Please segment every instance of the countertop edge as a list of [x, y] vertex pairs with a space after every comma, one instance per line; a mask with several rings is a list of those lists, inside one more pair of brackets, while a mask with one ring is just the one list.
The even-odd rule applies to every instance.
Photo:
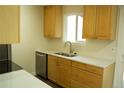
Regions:
[[[102, 68], [105, 68], [111, 65], [112, 64], [116, 63], [115, 62], [111, 60], [101, 59], [101, 61], [102, 62], [96, 62], [100, 64], [96, 64], [93, 62], [94, 63], [88, 62], [86, 62], [81, 60], [77, 60], [76, 57], [67, 57], [55, 54], [53, 54], [59, 51], [47, 51], [37, 50], [37, 52], [41, 52], [46, 54], [58, 57], [64, 58], [68, 60], [74, 61], [78, 61], [76, 62], [87, 64], [95, 66]], [[105, 61], [106, 63], [105, 62], [103, 66], [102, 61]], [[83, 56], [76, 56], [78, 57], [82, 57], [83, 59]], [[89, 57], [89, 59], [93, 60], [92, 59], [92, 58]], [[100, 59], [98, 59], [99, 61], [100, 61]], [[93, 56], [93, 58], [94, 58], [94, 57]], [[97, 58], [96, 59], [97, 61]]]

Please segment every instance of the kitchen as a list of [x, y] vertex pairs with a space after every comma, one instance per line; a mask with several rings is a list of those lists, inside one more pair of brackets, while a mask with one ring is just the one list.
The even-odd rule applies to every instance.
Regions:
[[[86, 24], [83, 23], [84, 27], [83, 30], [86, 31], [91, 30], [93, 31], [96, 26], [92, 23], [90, 24], [89, 22], [100, 22], [102, 21], [97, 21], [90, 17], [94, 17], [95, 16], [91, 16], [87, 13], [93, 13], [93, 8], [87, 7], [85, 7], [85, 11], [83, 11], [85, 6], [81, 5], [69, 6], [71, 5], [65, 6], [67, 5], [61, 6], [56, 6], [61, 10], [61, 14], [59, 10], [58, 9], [58, 14], [54, 15], [56, 13], [49, 13], [49, 17], [46, 14], [46, 19], [45, 19], [45, 11], [48, 11], [44, 8], [48, 6], [31, 6], [27, 6], [23, 5], [25, 6], [19, 6], [19, 10], [12, 10], [18, 12], [18, 16], [14, 17], [11, 17], [8, 22], [8, 29], [1, 21], [1, 26], [0, 28], [4, 29], [5, 31], [9, 29], [10, 33], [9, 31], [6, 41], [5, 38], [1, 38], [0, 41], [1, 44], [12, 44], [12, 61], [19, 65], [20, 66], [33, 75], [36, 75], [35, 68], [36, 63], [35, 54], [36, 51], [43, 52], [53, 56], [57, 57], [57, 60], [62, 59], [60, 58], [64, 56], [59, 55], [55, 55], [54, 53], [59, 52], [69, 52], [69, 46], [67, 43], [66, 47], [64, 44], [67, 39], [68, 34], [67, 33], [67, 21], [69, 20], [66, 20], [68, 15], [77, 15], [84, 16], [83, 19], [85, 23]], [[110, 38], [106, 38], [109, 40], [106, 40], [102, 37], [98, 38], [94, 37], [91, 38], [93, 39], [84, 39], [80, 42], [71, 43], [75, 53], [77, 53], [77, 56], [81, 56], [85, 57], [86, 56], [87, 57], [81, 59], [83, 61], [87, 61], [88, 59], [88, 62], [84, 62], [85, 66], [90, 68], [92, 66], [98, 67], [97, 70], [99, 69], [99, 65], [101, 67], [107, 66], [114, 63], [116, 59], [116, 54], [117, 38], [113, 38], [110, 34]], [[119, 28], [120, 27], [112, 26], [116, 24], [118, 26], [119, 22], [119, 17], [117, 22], [113, 19], [119, 15], [119, 12], [114, 8], [113, 7], [111, 11], [111, 6], [107, 9], [105, 5], [106, 10], [105, 13], [109, 11], [109, 12], [112, 11], [113, 15], [111, 14], [110, 13], [111, 17], [109, 16], [110, 19], [103, 19], [101, 25], [104, 23], [104, 27], [105, 25], [107, 27], [106, 22], [110, 23], [112, 22], [111, 26], [112, 30], [110, 31], [114, 31], [117, 32], [112, 35], [117, 35]], [[46, 23], [48, 25], [55, 24], [53, 23], [48, 24], [51, 22], [58, 22], [56, 27], [55, 25], [56, 31], [61, 31], [63, 32], [59, 33], [53, 35], [54, 32], [52, 33], [53, 37], [47, 36], [47, 34], [44, 29], [48, 30], [51, 27], [47, 28], [49, 26], [45, 27], [45, 20], [49, 23]], [[110, 73], [112, 74], [110, 81], [110, 86], [113, 87], [113, 86], [118, 87], [117, 85], [114, 85], [114, 76], [112, 73], [114, 72], [114, 67], [113, 67], [109, 69], [113, 69]], [[66, 59], [70, 61], [81, 61], [80, 60], [80, 58], [76, 60], [74, 60], [75, 57], [63, 57]], [[52, 21], [50, 21], [50, 16], [52, 16], [56, 19], [56, 20]], [[123, 8], [123, 6], [115, 6], [118, 7], [118, 10]], [[0, 38], [6, 34], [4, 32], [2, 36], [2, 31]], [[86, 9], [91, 9], [91, 11], [87, 12], [86, 11]], [[18, 28], [20, 28], [20, 32], [16, 32]], [[103, 34], [102, 30], [105, 31], [108, 28], [104, 29], [102, 29], [101, 32]], [[76, 63], [71, 62], [69, 64], [73, 65]], [[90, 72], [92, 70], [87, 69], [86, 71]], [[55, 21], [57, 20], [58, 19], [53, 16], [59, 17], [58, 18], [59, 21]], [[57, 40], [55, 35], [58, 35], [60, 38], [57, 37]], [[53, 11], [48, 10], [50, 11], [51, 12], [55, 12], [53, 7]], [[81, 65], [77, 64], [75, 66], [81, 67], [79, 66]], [[97, 88], [102, 86], [98, 84]], [[99, 16], [95, 17], [97, 18], [102, 18]], [[11, 25], [11, 22], [19, 22], [17, 23], [12, 23]], [[90, 26], [92, 27], [86, 27], [85, 25]], [[92, 81], [96, 80], [93, 78], [95, 80], [90, 80], [89, 83]], [[71, 33], [71, 35], [71, 40], [73, 37]], [[90, 60], [94, 61], [95, 59], [95, 62], [91, 62]], [[90, 87], [95, 87], [92, 85], [90, 85]], [[3, 19], [1, 14], [1, 20]], [[14, 36], [17, 39], [13, 39]], [[64, 78], [60, 80], [64, 81]], [[47, 8], [52, 7], [51, 5]], [[85, 17], [87, 18], [86, 20], [85, 22]], [[15, 21], [13, 20], [12, 19], [12, 18], [16, 20]], [[97, 28], [98, 30], [102, 28]], [[105, 71], [102, 68], [103, 72]], [[75, 87], [79, 87], [77, 86], [72, 86]], [[99, 8], [97, 8], [99, 12]], [[84, 14], [86, 13], [88, 14], [86, 15]], [[10, 27], [14, 27], [14, 30], [13, 29], [13, 28]], [[11, 31], [13, 31], [12, 35]], [[90, 59], [87, 58], [88, 57], [90, 57]], [[101, 73], [101, 69], [100, 67], [100, 71]], [[89, 33], [87, 32], [88, 33], [83, 33], [85, 34]], [[93, 34], [90, 35], [94, 35], [94, 32]], [[88, 38], [88, 36], [85, 37]], [[121, 16], [121, 11], [120, 14]], [[62, 26], [59, 25], [64, 25]], [[66, 66], [68, 65], [67, 63]]]

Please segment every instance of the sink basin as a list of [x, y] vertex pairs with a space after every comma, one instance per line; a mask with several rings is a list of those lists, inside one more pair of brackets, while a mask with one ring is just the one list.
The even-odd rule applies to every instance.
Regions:
[[68, 57], [72, 57], [76, 56], [76, 54], [72, 54], [63, 52], [58, 52], [54, 54], [65, 56]]

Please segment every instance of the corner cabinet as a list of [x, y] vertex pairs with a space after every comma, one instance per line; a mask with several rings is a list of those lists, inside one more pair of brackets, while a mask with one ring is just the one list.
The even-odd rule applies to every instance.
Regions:
[[62, 34], [62, 6], [53, 5], [51, 6], [45, 6], [44, 9], [44, 37], [51, 38], [61, 38]]
[[116, 31], [117, 20], [118, 10], [117, 12], [118, 8], [117, 6], [107, 5], [101, 5], [99, 6], [84, 6], [84, 14], [83, 29], [83, 38], [90, 39], [96, 39], [109, 40], [113, 40], [115, 39]]
[[113, 83], [114, 71], [115, 64], [114, 63], [110, 65], [105, 68], [98, 67], [93, 65], [82, 63], [70, 60], [63, 58], [50, 55], [48, 55], [48, 79], [61, 86], [67, 88], [109, 88], [113, 87]]
[[19, 6], [13, 5], [1, 5], [0, 8], [0, 44], [8, 44], [19, 43], [20, 39], [20, 33], [19, 35], [20, 25], [20, 10]]

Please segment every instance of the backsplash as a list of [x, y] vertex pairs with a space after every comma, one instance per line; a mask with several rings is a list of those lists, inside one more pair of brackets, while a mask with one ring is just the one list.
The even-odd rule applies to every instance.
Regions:
[[[91, 56], [101, 58], [113, 60], [115, 60], [115, 50], [112, 49], [116, 49], [116, 41], [112, 41], [100, 40], [86, 40], [84, 43], [80, 44], [73, 44], [73, 47], [76, 53], [79, 55]], [[49, 50], [53, 50], [64, 51], [68, 52], [68, 48], [70, 47], [66, 46], [65, 48], [64, 43], [61, 39], [53, 39], [55, 40], [50, 40], [48, 41], [50, 45]]]

